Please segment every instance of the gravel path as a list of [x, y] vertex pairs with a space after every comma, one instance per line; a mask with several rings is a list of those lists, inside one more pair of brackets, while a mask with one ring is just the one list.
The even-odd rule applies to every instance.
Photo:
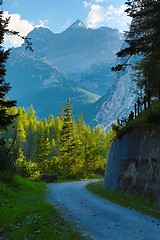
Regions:
[[114, 204], [108, 201], [102, 199], [94, 195], [87, 191], [84, 186], [91, 181], [82, 181], [78, 182], [62, 183], [48, 185], [49, 190], [48, 197], [48, 202], [52, 204], [56, 204], [58, 209], [59, 209], [64, 217], [73, 221], [78, 228], [81, 229], [84, 235], [91, 237], [92, 240], [156, 240], [160, 240], [160, 221], [150, 217], [141, 214], [134, 211]]

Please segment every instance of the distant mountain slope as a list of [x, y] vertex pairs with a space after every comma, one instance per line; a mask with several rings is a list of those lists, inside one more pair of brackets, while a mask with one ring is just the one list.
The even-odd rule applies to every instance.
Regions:
[[[7, 81], [11, 83], [12, 88], [8, 96], [13, 99], [18, 99], [18, 105], [20, 105], [28, 108], [32, 103], [39, 117], [47, 117], [50, 113], [57, 115], [61, 106], [65, 105], [67, 97], [71, 98], [71, 102], [73, 106], [73, 113], [76, 115], [81, 112], [85, 112], [85, 109], [91, 108], [92, 104], [98, 100], [100, 96], [102, 96], [107, 93], [113, 84], [114, 76], [110, 69], [115, 58], [115, 54], [123, 43], [123, 35], [117, 30], [104, 27], [95, 30], [88, 28], [79, 20], [78, 20], [63, 32], [58, 34], [54, 34], [48, 28], [36, 28], [28, 34], [32, 41], [34, 52], [26, 51], [24, 44], [20, 48], [13, 49], [9, 60], [7, 63]], [[89, 117], [86, 113], [86, 119]]]
[[[39, 117], [43, 117], [48, 116], [51, 114], [58, 115], [61, 107], [66, 104], [66, 99], [70, 97], [76, 111], [74, 111], [76, 115], [81, 112], [84, 105], [95, 102], [99, 97], [98, 95], [91, 93], [80, 87], [74, 82], [68, 80], [68, 77], [60, 70], [56, 67], [52, 65], [41, 59], [32, 58], [22, 54], [17, 54], [13, 53], [15, 54], [11, 54], [10, 58], [7, 64], [7, 80], [11, 82], [12, 89], [9, 94], [9, 98], [18, 100], [18, 105], [24, 106], [28, 109], [32, 103]], [[12, 81], [9, 80], [12, 79]]]

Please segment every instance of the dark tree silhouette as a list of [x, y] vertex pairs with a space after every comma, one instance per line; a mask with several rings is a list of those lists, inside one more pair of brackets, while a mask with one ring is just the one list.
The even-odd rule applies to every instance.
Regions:
[[135, 64], [135, 69], [137, 73], [138, 79], [138, 86], [144, 89], [147, 96], [147, 91], [153, 96], [160, 97], [160, 47], [159, 43], [160, 37], [160, 0], [127, 0], [126, 4], [127, 8], [125, 11], [128, 16], [132, 17], [132, 20], [129, 31], [125, 33], [126, 38], [125, 43], [126, 41], [126, 47], [120, 50], [117, 54], [118, 58], [122, 58], [121, 63], [111, 69], [114, 71], [119, 71], [124, 70], [129, 63], [129, 59], [133, 56], [138, 57], [136, 56], [141, 56], [141, 60]]
[[[0, 133], [4, 130], [14, 121], [17, 116], [17, 114], [15, 114], [11, 113], [11, 109], [16, 106], [16, 101], [14, 100], [10, 100], [6, 99], [6, 95], [9, 91], [11, 87], [9, 83], [6, 83], [5, 79], [6, 75], [6, 62], [9, 57], [10, 51], [12, 49], [6, 50], [5, 50], [3, 46], [4, 40], [5, 35], [16, 35], [20, 37], [25, 40], [26, 44], [26, 49], [31, 49], [31, 44], [29, 40], [27, 38], [20, 36], [19, 32], [9, 30], [8, 25], [10, 21], [10, 18], [4, 18], [3, 14], [3, 10], [0, 10]], [[15, 139], [13, 141], [9, 147], [8, 149], [5, 144], [5, 140], [1, 138], [0, 141], [0, 169], [3, 170], [9, 170], [13, 167], [12, 158], [9, 154], [12, 147]], [[3, 3], [3, 2], [4, 1], [0, 0], [0, 7], [2, 7]]]

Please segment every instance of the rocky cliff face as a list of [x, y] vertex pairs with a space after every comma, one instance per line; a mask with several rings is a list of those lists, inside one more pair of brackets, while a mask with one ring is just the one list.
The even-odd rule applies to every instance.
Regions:
[[136, 129], [131, 132], [124, 135], [120, 140], [116, 139], [113, 141], [106, 169], [105, 177], [104, 181], [104, 185], [112, 189], [119, 189], [123, 190], [127, 192], [133, 192], [145, 197], [149, 197], [152, 201], [160, 202], [160, 139], [160, 126], [155, 126], [149, 129]]
[[115, 75], [115, 79], [114, 83], [109, 90], [103, 97], [103, 99], [99, 105], [98, 111], [95, 117], [92, 121], [95, 125], [99, 123], [103, 123], [103, 125], [107, 128], [108, 128], [114, 123], [115, 123], [116, 119], [121, 118], [128, 118], [130, 111], [134, 109], [134, 104], [136, 101], [137, 97], [135, 93], [136, 85], [131, 76], [131, 73], [128, 71], [124, 72], [126, 73], [120, 74], [116, 77]]

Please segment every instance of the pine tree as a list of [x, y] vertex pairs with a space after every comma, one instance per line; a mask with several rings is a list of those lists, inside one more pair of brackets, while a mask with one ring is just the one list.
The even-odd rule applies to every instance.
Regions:
[[51, 157], [50, 152], [51, 154], [51, 142], [49, 140], [49, 136], [48, 129], [45, 127], [43, 130], [42, 134], [39, 138], [38, 136], [37, 139], [35, 148], [35, 152], [34, 157], [35, 155], [34, 161], [38, 163], [39, 167], [41, 173], [44, 173], [45, 171], [44, 166], [44, 162], [50, 158]]
[[18, 117], [17, 117], [15, 125], [16, 125], [17, 135], [16, 141], [20, 143], [22, 145], [20, 146], [23, 150], [23, 144], [26, 140], [26, 135], [27, 119], [27, 114], [24, 108], [19, 108], [18, 111]]
[[64, 117], [64, 121], [61, 134], [61, 155], [63, 154], [67, 154], [69, 156], [73, 155], [72, 154], [72, 149], [74, 149], [74, 134], [73, 136], [74, 126], [72, 112], [72, 108], [70, 103], [70, 99], [68, 99], [67, 104], [67, 106], [65, 110], [64, 109], [65, 114]]
[[[5, 64], [9, 56], [10, 51], [9, 50], [5, 50], [3, 46], [5, 34], [9, 32], [8, 28], [7, 28], [9, 23], [9, 19], [4, 19], [3, 15], [3, 11], [0, 11], [0, 132], [5, 129], [12, 123], [17, 115], [15, 114], [11, 114], [11, 113], [10, 109], [16, 105], [16, 101], [10, 100], [6, 100], [6, 95], [10, 89], [10, 84], [5, 82], [6, 71]], [[8, 149], [6, 147], [6, 143], [4, 139], [0, 139], [0, 169], [3, 170], [10, 170], [13, 166], [9, 153]], [[2, 6], [3, 2], [4, 1], [0, 1], [0, 7]]]
[[35, 111], [32, 105], [31, 105], [28, 112], [27, 119], [30, 125], [30, 123], [35, 123], [37, 119]]
[[32, 107], [34, 106], [31, 106], [28, 113], [27, 117], [27, 121], [26, 134], [27, 140], [25, 144], [25, 157], [26, 155], [27, 159], [31, 160], [35, 157], [33, 156], [34, 152], [36, 143], [37, 124], [37, 119], [34, 108]]
[[147, 95], [148, 92], [154, 96], [160, 96], [160, 74], [159, 70], [160, 66], [160, 48], [159, 44], [160, 32], [160, 1], [154, 0], [126, 0], [127, 7], [126, 11], [128, 15], [133, 19], [131, 23], [130, 28], [128, 32], [126, 32], [126, 40], [127, 46], [123, 49], [120, 50], [116, 55], [124, 60], [124, 62], [111, 69], [117, 71], [124, 69], [125, 65], [126, 67], [131, 56], [142, 56], [142, 60], [141, 60], [135, 65], [136, 71], [141, 72], [137, 75], [141, 77], [138, 80], [138, 85], [142, 87]]
[[79, 170], [80, 166], [81, 167], [78, 161], [78, 155], [76, 137], [76, 133], [75, 126], [73, 121], [72, 108], [70, 101], [70, 99], [68, 99], [66, 108], [64, 111], [64, 121], [61, 133], [60, 148], [60, 156], [62, 163], [62, 167], [63, 175], [64, 175], [69, 178], [74, 178]]
[[[9, 83], [6, 83], [5, 80], [6, 73], [5, 64], [7, 60], [9, 57], [10, 50], [5, 50], [3, 46], [5, 34], [9, 32], [8, 28], [9, 20], [11, 19], [4, 19], [3, 15], [3, 11], [0, 11], [0, 130], [5, 129], [6, 129], [7, 126], [12, 123], [16, 116], [17, 115], [12, 115], [8, 113], [8, 110], [15, 106], [16, 105], [16, 101], [11, 100], [7, 100], [5, 99], [6, 95], [10, 89], [10, 87]], [[2, 6], [3, 2], [4, 1], [0, 1], [0, 6]]]
[[[4, 40], [5, 35], [16, 35], [22, 38], [26, 41], [27, 45], [26, 49], [27, 48], [31, 49], [31, 44], [27, 38], [23, 37], [20, 36], [18, 32], [11, 30], [8, 29], [8, 25], [10, 21], [10, 18], [4, 18], [4, 14], [3, 11], [4, 10], [0, 10], [0, 132], [7, 129], [8, 126], [11, 125], [17, 116], [17, 114], [13, 114], [11, 110], [15, 105], [16, 107], [16, 101], [14, 100], [8, 100], [6, 99], [6, 95], [9, 91], [11, 87], [9, 83], [6, 83], [5, 79], [6, 75], [6, 67], [5, 65], [8, 58], [9, 58], [10, 50], [5, 50], [3, 46]], [[11, 170], [12, 167], [13, 169], [13, 162], [11, 161], [11, 157], [9, 156], [11, 148], [7, 149], [5, 144], [5, 140], [1, 138], [0, 143], [0, 152], [4, 154], [0, 154], [0, 169], [3, 170]], [[3, 1], [1, 0], [0, 1], [0, 5], [1, 9], [3, 5]]]
[[52, 154], [55, 156], [59, 156], [60, 154], [60, 136], [62, 128], [63, 122], [61, 118], [57, 117], [56, 118], [53, 124], [49, 126], [50, 135], [50, 139], [51, 143], [53, 138], [55, 142], [54, 148], [53, 146], [52, 150]]
[[54, 116], [52, 115], [51, 114], [48, 118], [47, 122], [50, 128], [51, 125], [51, 127], [54, 126]]

